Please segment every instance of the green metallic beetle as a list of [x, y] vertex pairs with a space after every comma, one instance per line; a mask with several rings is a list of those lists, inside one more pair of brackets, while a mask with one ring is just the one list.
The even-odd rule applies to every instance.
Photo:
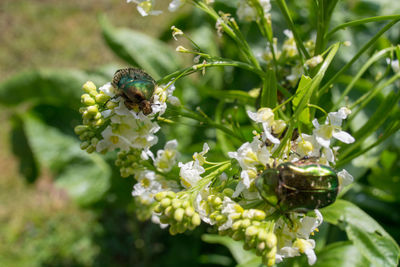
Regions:
[[156, 85], [156, 83], [152, 77], [148, 74], [142, 70], [137, 68], [127, 68], [123, 69], [117, 70], [113, 77], [112, 84], [118, 90], [118, 94], [123, 97], [125, 101], [125, 105], [130, 109], [138, 109], [142, 111], [144, 115], [149, 115], [152, 111], [151, 105], [153, 100], [153, 95]]
[[327, 206], [333, 203], [337, 197], [339, 186], [338, 178], [336, 172], [331, 168], [327, 166], [308, 161], [301, 161], [293, 163], [289, 162], [283, 163], [274, 168], [269, 168], [259, 175], [255, 182], [256, 187], [263, 199], [268, 203], [283, 212], [288, 212], [292, 211], [305, 213], [309, 211]]

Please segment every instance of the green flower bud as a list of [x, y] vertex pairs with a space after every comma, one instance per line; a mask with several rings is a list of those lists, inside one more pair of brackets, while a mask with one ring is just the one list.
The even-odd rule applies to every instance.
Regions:
[[186, 208], [190, 206], [190, 202], [188, 200], [184, 200], [186, 201], [183, 201], [181, 206], [184, 208]]
[[247, 226], [246, 233], [245, 231], [246, 236], [254, 236], [258, 234], [258, 228], [254, 226], [249, 226], [248, 228]]
[[213, 206], [216, 206], [214, 207], [221, 205], [222, 203], [222, 199], [219, 197], [215, 197], [212, 202]]
[[74, 130], [75, 134], [80, 135], [89, 129], [89, 127], [85, 125], [79, 125], [75, 127]]
[[192, 216], [192, 220], [191, 221], [193, 225], [197, 226], [201, 224], [201, 220], [199, 215], [200, 214], [196, 213]]
[[109, 109], [113, 109], [117, 107], [118, 105], [118, 103], [112, 101], [108, 101], [106, 104], [106, 108]]
[[89, 152], [89, 154], [94, 152], [95, 151], [95, 147], [94, 146], [89, 146], [86, 150], [88, 154]]
[[[94, 126], [98, 127], [99, 126], [103, 125], [104, 124], [104, 120], [101, 118], [97, 120], [96, 120], [94, 124]], [[99, 112], [98, 114], [100, 114]]]
[[168, 192], [163, 191], [161, 192], [156, 193], [156, 195], [154, 197], [156, 201], [161, 202], [165, 197], [166, 199], [167, 193]]
[[91, 144], [87, 141], [85, 141], [80, 144], [80, 148], [83, 150], [84, 150]]
[[277, 243], [277, 238], [275, 234], [271, 232], [270, 233], [269, 232], [266, 240], [267, 244], [267, 245], [269, 248], [273, 248], [276, 247]]
[[165, 194], [168, 194], [166, 196], [170, 198], [171, 198], [171, 199], [176, 197], [176, 195], [173, 191], [169, 191]]
[[162, 208], [160, 204], [158, 204], [154, 207], [153, 211], [157, 213], [161, 213], [163, 209]]
[[183, 218], [184, 212], [185, 212], [184, 209], [180, 208], [179, 208], [175, 210], [174, 214], [174, 218], [177, 222], [181, 222]]
[[230, 188], [225, 188], [222, 193], [227, 196], [231, 198], [234, 192], [234, 190]]
[[92, 138], [91, 140], [91, 144], [95, 146], [96, 146], [99, 141], [99, 139], [97, 138]]
[[178, 232], [177, 226], [175, 225], [171, 225], [169, 229], [170, 234], [172, 235], [176, 235]]
[[260, 229], [258, 235], [258, 239], [262, 241], [266, 241], [268, 237], [268, 234], [266, 230], [264, 229]]
[[106, 103], [110, 98], [109, 96], [103, 93], [99, 93], [99, 94], [95, 96], [95, 99], [97, 103], [102, 104]]
[[232, 236], [232, 239], [236, 241], [242, 240], [243, 238], [243, 234], [239, 231], [235, 231]]
[[223, 215], [220, 214], [216, 216], [215, 219], [219, 224], [221, 224], [225, 222], [226, 221], [226, 217]]
[[240, 229], [241, 227], [241, 225], [242, 221], [240, 220], [238, 221], [237, 221], [233, 223], [231, 229], [232, 227], [232, 230], [236, 231]]
[[96, 120], [100, 120], [98, 119], [102, 118], [102, 116], [100, 112], [98, 112], [94, 117], [93, 119]]
[[171, 200], [167, 198], [165, 198], [161, 200], [160, 203], [162, 207], [166, 208], [170, 206], [171, 204]]
[[87, 111], [88, 115], [93, 116], [95, 116], [99, 111], [98, 112], [98, 107], [95, 105], [91, 105], [93, 106], [88, 106]]
[[254, 219], [259, 220], [260, 220], [260, 221], [265, 219], [266, 217], [266, 215], [264, 211], [260, 210], [256, 210], [254, 215]]
[[169, 218], [165, 215], [161, 215], [160, 218], [160, 222], [164, 224], [168, 224], [169, 222]]
[[248, 219], [244, 219], [242, 222], [242, 226], [243, 228], [247, 228], [251, 225], [251, 221]]
[[91, 106], [97, 103], [95, 101], [90, 95], [87, 94], [83, 94], [81, 97], [81, 101], [84, 105], [89, 106]]
[[174, 198], [176, 199], [172, 199], [172, 207], [175, 209], [177, 209], [181, 207], [182, 203], [182, 201], [178, 199]]
[[259, 242], [257, 245], [257, 251], [261, 252], [264, 251], [265, 247], [266, 247], [265, 242]]
[[83, 86], [83, 90], [88, 93], [91, 94], [92, 94], [96, 93], [97, 89], [94, 83], [90, 81], [87, 81]]
[[185, 212], [186, 216], [191, 217], [195, 214], [195, 211], [193, 207], [188, 206], [187, 208], [186, 206]]

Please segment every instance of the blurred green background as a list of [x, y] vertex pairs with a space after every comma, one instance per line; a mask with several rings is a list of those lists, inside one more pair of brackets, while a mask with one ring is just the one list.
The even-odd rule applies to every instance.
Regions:
[[[83, 207], [72, 201], [66, 192], [54, 184], [52, 168], [28, 169], [20, 166], [16, 155], [28, 154], [32, 151], [20, 150], [14, 143], [25, 139], [18, 138], [19, 116], [30, 105], [24, 104], [13, 107], [0, 106], [0, 194], [0, 266], [201, 266], [234, 266], [234, 261], [225, 247], [200, 242], [201, 233], [207, 230], [204, 226], [194, 232], [173, 237], [150, 222], [138, 222], [133, 210], [138, 209], [131, 196], [133, 180], [120, 178], [116, 169], [110, 170], [113, 174], [106, 194], [89, 206]], [[168, 29], [172, 24], [193, 29], [202, 18], [197, 15], [193, 20], [171, 21], [190, 10], [187, 6], [178, 13], [165, 12], [158, 17], [141, 17], [133, 4], [126, 4], [124, 0], [88, 0], [84, 1], [30, 0], [1, 0], [0, 5], [0, 83], [23, 71], [43, 68], [54, 70], [74, 69], [93, 70], [109, 63], [126, 66], [124, 62], [112, 52], [104, 42], [98, 16], [105, 14], [112, 25], [136, 30], [157, 38], [161, 35], [164, 40], [171, 40]], [[399, 177], [400, 137], [398, 133], [376, 153], [364, 159], [365, 164], [351, 169], [358, 182], [345, 198], [357, 204], [377, 220], [399, 243], [400, 231], [398, 224], [400, 213], [398, 209], [400, 186]], [[332, 24], [336, 25], [349, 19], [397, 13], [391, 1], [354, 1], [342, 1], [334, 15]], [[354, 31], [341, 32], [340, 40], [351, 40], [354, 45], [340, 54], [339, 59], [335, 64], [336, 69], [356, 51], [354, 47], [359, 47], [383, 25], [382, 24], [355, 27]], [[392, 43], [399, 44], [398, 24], [375, 47], [381, 49]], [[253, 85], [245, 79], [236, 82], [227, 71], [231, 78], [224, 77], [225, 84], [234, 85], [233, 89], [251, 89]], [[345, 234], [337, 228], [332, 228], [326, 240], [345, 240]], [[200, 131], [194, 139], [197, 143], [189, 148], [188, 154], [201, 148], [204, 133]], [[71, 124], [59, 128], [70, 134], [78, 119], [71, 115]], [[379, 66], [366, 74], [372, 77], [385, 67]], [[158, 1], [161, 9], [166, 10], [169, 1]], [[43, 105], [36, 108], [36, 112], [42, 112], [50, 106]], [[279, 33], [286, 28], [283, 24], [276, 23]], [[244, 26], [244, 30], [250, 36], [253, 28]], [[225, 55], [236, 54], [234, 50], [225, 49]], [[296, 20], [304, 24], [303, 13]], [[219, 42], [229, 48], [229, 44], [224, 39]], [[308, 32], [312, 26], [303, 26], [303, 31]], [[177, 44], [170, 41], [170, 47], [174, 48]], [[8, 102], [2, 94], [1, 102]], [[191, 91], [187, 90], [184, 97], [188, 97]], [[32, 77], [23, 74], [20, 79]], [[109, 157], [104, 162], [113, 162]], [[374, 179], [383, 176], [387, 179]], [[353, 72], [358, 69], [355, 64]], [[213, 21], [209, 27], [213, 29]]]

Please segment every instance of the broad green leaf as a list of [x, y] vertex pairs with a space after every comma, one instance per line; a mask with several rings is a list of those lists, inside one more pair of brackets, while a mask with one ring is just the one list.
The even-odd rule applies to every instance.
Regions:
[[[301, 100], [309, 88], [311, 84], [312, 80], [310, 77], [302, 75], [297, 89], [296, 92], [295, 96], [292, 101], [294, 111], [296, 110]], [[309, 108], [304, 108], [299, 117], [300, 122], [301, 122], [305, 124], [309, 124], [310, 122], [310, 115]]]
[[90, 155], [80, 149], [78, 141], [70, 136], [61, 133], [58, 129], [48, 126], [33, 116], [28, 114], [21, 119], [23, 119], [28, 141], [35, 157], [41, 165], [47, 167], [55, 175], [56, 185], [66, 190], [71, 197], [79, 204], [85, 206], [93, 203], [99, 200], [110, 187], [111, 170], [105, 161], [99, 156], [95, 154]]
[[268, 107], [273, 109], [276, 106], [277, 102], [277, 82], [274, 70], [273, 69], [269, 69], [268, 68], [266, 77], [264, 81], [262, 90], [261, 95], [261, 102], [260, 100], [261, 107]]
[[21, 119], [17, 116], [13, 116], [11, 119], [12, 128], [11, 131], [11, 144], [14, 155], [18, 158], [19, 162], [19, 170], [21, 174], [25, 177], [27, 181], [31, 183], [35, 181], [38, 176], [39, 171], [36, 160], [27, 139], [23, 123]]
[[120, 28], [114, 28], [104, 16], [99, 19], [103, 36], [107, 44], [116, 55], [132, 66], [138, 66], [142, 68], [156, 79], [156, 80], [180, 68], [180, 59], [176, 52], [167, 45], [167, 44], [142, 33], [128, 29]]
[[361, 255], [356, 247], [350, 242], [337, 242], [327, 246], [317, 254], [317, 261], [313, 267], [362, 267], [369, 266], [369, 262]]
[[78, 109], [80, 102], [80, 97], [83, 92], [81, 88], [84, 83], [88, 80], [92, 80], [96, 83], [101, 85], [107, 81], [104, 77], [97, 75], [91, 75], [82, 71], [68, 69], [60, 70], [41, 69], [22, 72], [14, 76], [0, 84], [0, 104], [7, 105], [17, 105], [25, 102], [42, 103], [62, 106], [66, 106], [71, 108]]
[[242, 264], [250, 261], [253, 260], [253, 259], [255, 255], [252, 253], [243, 249], [243, 243], [238, 241], [234, 241], [233, 239], [226, 236], [222, 236], [209, 234], [204, 234], [201, 239], [205, 242], [213, 244], [219, 244], [223, 245], [229, 249], [238, 264]]
[[387, 232], [371, 217], [355, 205], [345, 200], [337, 200], [334, 204], [321, 210], [326, 221], [333, 224], [338, 225], [345, 230], [350, 240], [352, 240], [362, 255], [372, 263], [378, 266], [397, 266], [399, 258], [400, 250], [397, 244]]

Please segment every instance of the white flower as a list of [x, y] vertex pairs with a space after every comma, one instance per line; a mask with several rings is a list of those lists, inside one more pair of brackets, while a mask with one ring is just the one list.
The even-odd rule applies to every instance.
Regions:
[[174, 12], [179, 8], [185, 3], [185, 0], [172, 0], [174, 1], [170, 2], [168, 9], [170, 12]]
[[154, 202], [153, 198], [155, 194], [161, 191], [162, 191], [162, 187], [160, 183], [156, 180], [156, 174], [152, 171], [144, 170], [146, 171], [141, 171], [136, 174], [135, 177], [138, 182], [134, 185], [134, 189], [132, 193], [132, 196], [136, 196], [141, 198], [141, 200], [147, 202], [145, 203], [150, 204]]
[[265, 167], [269, 160], [270, 154], [263, 142], [255, 136], [251, 143], [247, 142], [240, 147], [237, 152], [228, 152], [228, 156], [231, 158], [235, 158], [239, 163], [241, 168], [244, 170], [250, 169], [256, 167], [260, 165]]
[[[237, 12], [237, 16], [238, 16], [240, 20], [252, 21], [257, 19], [257, 13], [256, 9], [248, 4], [246, 0], [241, 0], [238, 5]], [[260, 4], [263, 9], [264, 15], [267, 18], [271, 17], [269, 13], [271, 9], [270, 1], [268, 0], [259, 0]]]
[[288, 56], [286, 57], [294, 57], [299, 54], [298, 53], [296, 44], [292, 31], [291, 31], [287, 29], [283, 31], [285, 32], [284, 33], [287, 37], [287, 38], [284, 42], [282, 48], [283, 52]]
[[308, 263], [309, 265], [313, 265], [316, 261], [316, 256], [314, 251], [315, 245], [315, 241], [311, 239], [297, 239], [293, 244], [295, 248], [298, 248], [299, 252], [302, 253], [306, 254], [306, 255], [308, 259]]
[[274, 119], [274, 115], [273, 111], [269, 108], [261, 108], [256, 112], [247, 111], [248, 116], [254, 121], [258, 123], [262, 123], [263, 131], [264, 129], [263, 136], [263, 140], [267, 140], [266, 139], [270, 141], [274, 144], [278, 144], [280, 143], [279, 139], [273, 136], [271, 132], [273, 127], [275, 127], [279, 126]]
[[210, 149], [207, 143], [205, 143], [203, 144], [203, 148], [202, 152], [199, 153], [195, 152], [193, 156], [193, 158], [194, 160], [199, 162], [200, 165], [203, 165], [205, 163], [206, 159], [207, 158], [203, 156], [210, 150], [208, 149]]
[[228, 219], [225, 223], [218, 228], [219, 231], [225, 230], [231, 228], [233, 223], [233, 218], [238, 216], [243, 213], [243, 208], [238, 204], [232, 200], [228, 197], [224, 197], [222, 205], [221, 213], [227, 217]]
[[319, 144], [316, 140], [314, 136], [309, 135], [305, 134], [301, 134], [296, 141], [297, 145], [296, 148], [296, 152], [300, 158], [302, 158], [306, 156], [311, 157], [319, 157], [320, 155], [320, 150], [321, 146]]
[[337, 175], [339, 179], [339, 191], [340, 191], [345, 187], [353, 182], [354, 179], [352, 175], [348, 173], [344, 168], [343, 170], [337, 173]]
[[170, 84], [168, 85], [158, 86], [155, 90], [153, 98], [152, 109], [153, 110], [152, 115], [157, 114], [162, 115], [165, 111], [167, 107], [166, 102], [168, 102], [173, 105], [175, 106], [179, 106], [180, 102], [178, 98], [172, 95], [175, 89], [175, 88], [174, 84]]
[[162, 11], [157, 10], [153, 10], [155, 4], [155, 0], [127, 0], [127, 3], [133, 2], [133, 3], [137, 4], [137, 9], [139, 13], [143, 16], [154, 15], [158, 15], [162, 13]]
[[348, 109], [344, 107], [340, 108], [338, 112], [330, 112], [326, 119], [325, 124], [321, 125], [318, 122], [316, 118], [312, 122], [315, 128], [313, 132], [318, 143], [325, 148], [329, 148], [330, 144], [330, 140], [332, 137], [338, 140], [347, 144], [355, 142], [355, 139], [351, 135], [346, 132], [341, 130], [342, 120], [347, 118], [347, 116], [352, 112]]
[[315, 56], [311, 58], [305, 62], [306, 66], [311, 67], [309, 68], [313, 68], [315, 67], [321, 63], [323, 62], [323, 57], [320, 55], [316, 56]]
[[180, 171], [180, 177], [181, 183], [185, 188], [189, 188], [192, 187], [197, 184], [198, 181], [203, 177], [199, 176], [206, 171], [205, 170], [202, 166], [201, 167], [198, 161], [191, 161], [185, 164], [179, 162], [178, 166], [181, 168]]
[[105, 94], [111, 97], [114, 97], [116, 94], [115, 88], [112, 86], [110, 82], [109, 82], [105, 84], [99, 88], [99, 91], [103, 92]]
[[154, 165], [157, 169], [158, 170], [162, 172], [167, 172], [171, 170], [175, 164], [176, 162], [176, 158], [177, 158], [179, 154], [177, 150], [177, 146], [178, 144], [177, 140], [171, 140], [166, 143], [163, 150], [158, 150], [156, 159], [154, 161]]
[[151, 219], [152, 223], [157, 224], [159, 224], [161, 229], [164, 229], [168, 227], [170, 225], [168, 224], [164, 224], [160, 222], [160, 219], [158, 215], [153, 213]]

